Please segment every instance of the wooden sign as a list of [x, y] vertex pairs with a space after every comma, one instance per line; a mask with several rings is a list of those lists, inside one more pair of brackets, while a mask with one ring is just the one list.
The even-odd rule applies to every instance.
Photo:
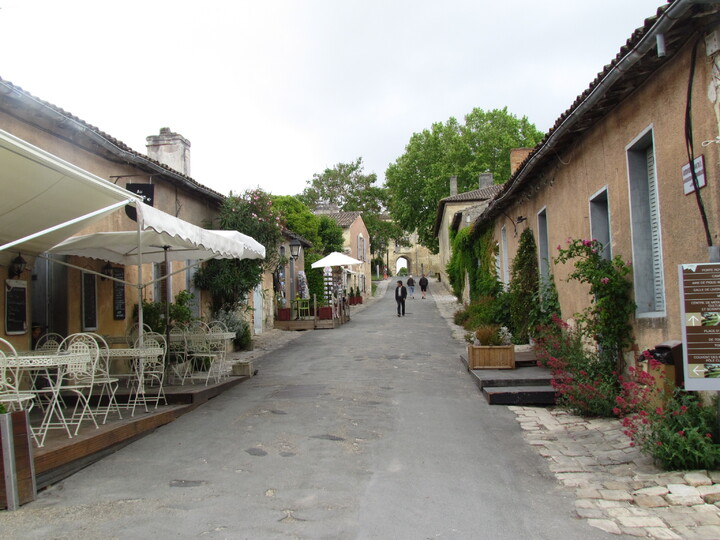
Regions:
[[683, 329], [683, 343], [685, 386], [687, 390], [720, 390], [720, 263], [701, 263], [679, 265], [679, 273], [682, 325]]

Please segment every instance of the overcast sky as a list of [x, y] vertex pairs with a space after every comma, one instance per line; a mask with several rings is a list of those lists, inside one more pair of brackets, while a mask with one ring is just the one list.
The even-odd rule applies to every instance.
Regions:
[[224, 194], [259, 186], [274, 194], [299, 194], [313, 174], [362, 156], [366, 173], [375, 172], [382, 181], [387, 166], [401, 156], [411, 135], [453, 116], [460, 120], [476, 106], [485, 110], [506, 107], [514, 116], [525, 116], [541, 130], [546, 132], [611, 59], [645, 18], [654, 15], [662, 0], [545, 0], [488, 1], [484, 0], [202, 0], [125, 0], [121, 2], [66, 0], [0, 0], [0, 77], [92, 124], [144, 154], [146, 137], [167, 126], [192, 141], [192, 178]]

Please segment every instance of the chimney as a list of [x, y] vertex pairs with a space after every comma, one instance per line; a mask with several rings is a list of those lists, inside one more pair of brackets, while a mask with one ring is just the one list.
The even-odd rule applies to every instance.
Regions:
[[159, 135], [153, 135], [146, 138], [147, 156], [185, 175], [190, 177], [190, 142], [181, 135], [171, 131], [170, 128], [165, 127], [160, 129]]
[[450, 196], [453, 196], [458, 194], [457, 181], [457, 176], [451, 176], [450, 179]]
[[488, 172], [479, 174], [479, 189], [486, 188], [492, 186], [494, 182], [493, 179], [493, 174]]
[[533, 148], [515, 148], [510, 151], [511, 170], [510, 172], [512, 176], [516, 172], [519, 167], [530, 154], [533, 150]]

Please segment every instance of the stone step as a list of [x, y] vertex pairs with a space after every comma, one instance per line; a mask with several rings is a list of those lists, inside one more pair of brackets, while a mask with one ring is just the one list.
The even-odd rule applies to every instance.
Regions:
[[555, 403], [555, 391], [551, 385], [539, 386], [532, 385], [530, 386], [504, 386], [500, 387], [484, 386], [482, 392], [489, 404], [508, 405], [551, 405]]
[[539, 377], [535, 375], [529, 376], [523, 376], [521, 371], [516, 370], [512, 373], [513, 377], [506, 377], [501, 374], [494, 376], [483, 376], [479, 384], [480, 388], [493, 387], [524, 387], [551, 386], [551, 376], [543, 376]]

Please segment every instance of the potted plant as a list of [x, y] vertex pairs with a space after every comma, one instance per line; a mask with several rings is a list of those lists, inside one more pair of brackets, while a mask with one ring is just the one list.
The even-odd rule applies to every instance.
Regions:
[[[0, 508], [15, 510], [22, 504], [35, 500], [35, 479], [33, 459], [32, 433], [30, 429], [27, 410], [7, 411], [4, 406], [0, 403], [0, 464], [7, 473], [0, 475]], [[7, 478], [13, 478], [13, 483], [6, 485]], [[15, 475], [7, 474], [11, 469]], [[12, 461], [5, 461], [12, 456]]]
[[291, 307], [285, 307], [285, 299], [279, 296], [278, 300], [277, 315], [276, 320], [281, 321], [291, 321]]
[[332, 311], [333, 309], [331, 305], [330, 306], [323, 303], [318, 306], [317, 311], [317, 315], [319, 319], [324, 320], [330, 320], [334, 317]]
[[352, 306], [353, 305], [355, 305], [355, 293], [353, 287], [350, 287], [349, 292], [347, 296], [348, 304]]
[[469, 335], [468, 352], [468, 369], [515, 369], [515, 351], [511, 341], [512, 337], [507, 328], [492, 324], [486, 324], [478, 327], [475, 332]]

